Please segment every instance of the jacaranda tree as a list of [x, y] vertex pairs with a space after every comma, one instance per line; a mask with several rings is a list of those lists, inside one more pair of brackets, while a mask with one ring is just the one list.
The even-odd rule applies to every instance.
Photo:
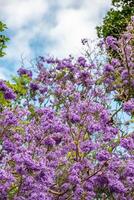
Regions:
[[[14, 77], [12, 82], [0, 81], [1, 108], [0, 119], [0, 199], [3, 200], [103, 200], [133, 200], [134, 196], [134, 134], [133, 130], [134, 100], [134, 35], [133, 31], [134, 25], [134, 17], [128, 26], [126, 31], [119, 39], [109, 36], [101, 45], [101, 49], [110, 48], [117, 52], [120, 56], [118, 59], [113, 57], [103, 66], [96, 62], [95, 58], [90, 62], [83, 56], [76, 58], [69, 57], [64, 59], [50, 58], [40, 57], [37, 61], [36, 67], [32, 71], [23, 67], [19, 68], [17, 77]], [[87, 41], [83, 40], [85, 46]]]

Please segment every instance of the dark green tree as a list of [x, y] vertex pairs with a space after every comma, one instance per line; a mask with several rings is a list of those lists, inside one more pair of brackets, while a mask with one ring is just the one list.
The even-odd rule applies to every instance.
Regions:
[[133, 16], [134, 14], [134, 0], [112, 0], [112, 7], [107, 13], [103, 20], [103, 22], [101, 26], [97, 26], [97, 31], [98, 37], [103, 38], [105, 38], [110, 35], [118, 38], [123, 31], [125, 30], [127, 25], [130, 20], [131, 16]]
[[6, 42], [10, 39], [3, 33], [7, 27], [5, 23], [4, 25], [4, 23], [0, 21], [0, 57], [4, 56], [5, 54], [4, 50], [7, 46], [6, 47]]

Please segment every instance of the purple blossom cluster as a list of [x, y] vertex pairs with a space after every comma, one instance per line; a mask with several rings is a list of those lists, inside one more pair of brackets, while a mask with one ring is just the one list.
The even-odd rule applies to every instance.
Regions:
[[16, 98], [16, 96], [14, 92], [11, 88], [7, 86], [5, 82], [2, 80], [0, 80], [0, 93], [2, 93], [5, 99], [8, 100], [12, 100]]
[[[134, 175], [134, 170], [132, 161], [129, 157], [124, 160], [116, 153], [111, 153], [116, 149], [111, 142], [116, 135], [112, 136], [108, 141], [102, 139], [108, 134], [107, 130], [112, 127], [108, 122], [109, 116], [106, 110], [102, 115], [97, 113], [99, 107], [104, 110], [103, 106], [99, 104], [94, 104], [94, 108], [91, 102], [87, 105], [85, 101], [78, 104], [72, 106], [75, 108], [68, 112], [64, 107], [64, 115], [62, 110], [61, 115], [57, 114], [56, 111], [48, 107], [39, 109], [36, 109], [34, 117], [29, 121], [30, 112], [26, 109], [16, 108], [16, 110], [11, 109], [7, 109], [2, 112], [0, 116], [1, 137], [2, 141], [1, 148], [0, 189], [1, 199], [9, 199], [12, 197], [16, 199], [65, 199], [69, 197], [73, 199], [82, 199], [84, 195], [84, 199], [94, 199], [99, 195], [103, 196], [109, 191], [116, 199], [123, 198], [125, 199], [131, 193], [130, 180], [125, 179], [131, 177]], [[94, 140], [96, 134], [96, 130], [88, 131], [88, 126], [93, 124], [96, 123], [100, 126], [99, 131], [100, 132], [99, 137]], [[71, 118], [67, 118], [67, 114], [73, 114], [76, 108], [79, 107], [77, 115], [82, 119], [74, 123]], [[124, 148], [129, 150], [129, 143], [125, 142], [126, 138], [120, 143]], [[105, 118], [105, 122], [101, 123], [101, 118]], [[83, 116], [88, 119], [82, 120]], [[129, 163], [130, 167], [126, 164]], [[99, 192], [101, 188], [101, 193]]]
[[124, 111], [128, 113], [134, 113], [134, 99], [132, 98], [126, 102], [124, 102], [123, 107]]
[[120, 37], [118, 40], [112, 36], [108, 36], [105, 42], [107, 48], [111, 50], [115, 56], [115, 58], [113, 55], [111, 60], [110, 58], [110, 62], [105, 65], [104, 70], [104, 82], [107, 87], [108, 92], [109, 91], [116, 91], [119, 100], [124, 100], [124, 101], [128, 100], [133, 97], [134, 85], [134, 45], [133, 47], [134, 39], [134, 24], [133, 19], [129, 24], [126, 30]]
[[17, 70], [19, 71], [17, 71], [19, 76], [27, 75], [28, 77], [32, 77], [32, 71], [24, 68], [25, 67], [22, 67]]
[[[77, 59], [70, 57], [63, 59], [40, 57], [37, 63], [37, 72], [32, 77], [32, 72], [24, 68], [19, 68], [18, 73], [19, 77], [29, 77], [30, 79], [22, 84], [24, 91], [22, 98], [22, 102], [17, 103], [20, 97], [16, 95], [16, 99], [10, 98], [14, 100], [12, 106], [4, 106], [0, 114], [0, 200], [70, 200], [102, 200], [106, 199], [125, 200], [133, 200], [134, 194], [134, 158], [133, 154], [134, 148], [134, 134], [127, 129], [121, 127], [121, 123], [125, 126], [125, 121], [118, 120], [118, 112], [123, 112], [132, 115], [134, 110], [132, 93], [129, 89], [129, 85], [132, 80], [129, 81], [130, 72], [125, 64], [126, 60], [122, 60], [117, 58], [113, 58], [110, 63], [106, 64], [103, 69], [94, 64], [89, 62], [84, 56], [79, 56]], [[120, 94], [122, 88], [127, 97], [122, 100], [120, 110], [112, 111], [113, 100], [107, 94], [107, 90]], [[108, 47], [122, 52], [124, 41], [122, 38], [118, 41], [110, 36], [106, 42]], [[127, 37], [129, 46], [127, 46], [127, 59], [133, 63], [133, 58], [129, 42], [131, 37], [125, 34], [121, 37]], [[4, 93], [7, 87], [4, 81], [0, 81], [0, 90]], [[126, 54], [121, 54], [124, 59]], [[130, 71], [134, 67], [131, 65]], [[84, 44], [88, 41], [83, 41]]]

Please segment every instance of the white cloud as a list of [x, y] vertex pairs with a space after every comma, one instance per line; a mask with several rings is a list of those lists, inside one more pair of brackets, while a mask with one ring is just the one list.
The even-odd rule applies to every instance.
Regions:
[[30, 41], [36, 37], [37, 37], [37, 33], [41, 32], [41, 27], [43, 20], [43, 18], [47, 11], [47, 2], [43, 0], [14, 0], [15, 1], [7, 0], [0, 0], [0, 10], [2, 18], [2, 19], [7, 25], [9, 30], [13, 31], [14, 35], [10, 37], [10, 42], [8, 43], [8, 47], [6, 50], [6, 54], [8, 54], [4, 57], [7, 59], [11, 59], [13, 61], [19, 60], [21, 56], [22, 55], [23, 55], [28, 58], [32, 57], [32, 53], [33, 49], [30, 46]]
[[[13, 31], [13, 36], [10, 37], [10, 42], [7, 49], [7, 56], [5, 56], [5, 59], [11, 61], [16, 61], [20, 60], [21, 55], [30, 59], [34, 54], [32, 53], [36, 50], [31, 47], [31, 41], [39, 36], [43, 37], [41, 43], [44, 44], [44, 52], [58, 56], [68, 56], [68, 54], [72, 53], [76, 54], [80, 52], [81, 46], [80, 42], [82, 38], [95, 38], [96, 34], [95, 27], [100, 21], [100, 13], [102, 17], [102, 12], [105, 16], [106, 8], [110, 7], [111, 0], [55, 0], [4, 0], [0, 0], [0, 11], [2, 18], [7, 25], [9, 30]], [[52, 41], [47, 46], [45, 45], [47, 41]], [[36, 48], [38, 50], [38, 44]], [[41, 56], [43, 53], [41, 51]], [[54, 24], [52, 27], [52, 23]]]
[[29, 23], [35, 23], [42, 19], [42, 18], [47, 10], [47, 5], [46, 1], [42, 0], [5, 0], [0, 0], [0, 10], [3, 15], [3, 17], [5, 20], [9, 28], [15, 29], [19, 29], [23, 27], [24, 26], [29, 25]]
[[60, 11], [59, 12], [57, 16], [57, 26], [53, 27], [49, 32], [49, 37], [52, 38], [53, 41], [55, 41], [55, 45], [53, 47], [49, 47], [49, 51], [50, 51], [54, 54], [62, 56], [71, 53], [76, 53], [77, 51], [77, 49], [80, 45], [81, 39], [87, 37], [91, 36], [94, 37], [95, 35], [95, 31], [92, 27], [94, 26], [94, 24], [88, 20], [88, 16], [87, 13], [84, 12], [84, 10], [77, 10], [73, 9], [69, 8], [71, 9], [64, 9]]
[[90, 1], [86, 0], [83, 0], [80, 6], [76, 9], [75, 6], [71, 8], [71, 5], [75, 5], [76, 1], [66, 0], [60, 4], [61, 1], [57, 0], [59, 1], [57, 1], [62, 8], [63, 9], [59, 9], [59, 10], [56, 17], [57, 24], [54, 28], [53, 26], [48, 33], [48, 37], [52, 39], [55, 43], [54, 45], [49, 47], [48, 51], [55, 55], [60, 56], [64, 56], [69, 54], [72, 53], [76, 54], [80, 52], [81, 46], [80, 42], [82, 38], [89, 38], [94, 39], [97, 37], [95, 28], [99, 23], [101, 19], [100, 18], [100, 12], [102, 12], [105, 16], [105, 12], [103, 13], [103, 10], [110, 6], [110, 0], [104, 1], [106, 0], [94, 0]]
[[37, 28], [37, 26], [28, 28], [28, 29], [23, 28], [18, 30], [14, 37], [12, 38], [11, 39], [7, 49], [6, 50], [6, 59], [10, 59], [15, 60], [19, 59], [21, 55], [25, 55], [25, 57], [30, 58], [30, 56], [32, 56], [33, 51], [31, 47], [30, 46], [30, 41], [36, 37], [37, 37], [37, 35], [41, 29], [40, 24]]
[[[86, 1], [84, 0], [56, 0], [56, 5], [60, 7], [61, 8], [66, 8], [75, 6], [83, 4], [83, 1]], [[51, 5], [55, 4], [55, 0], [50, 0]]]

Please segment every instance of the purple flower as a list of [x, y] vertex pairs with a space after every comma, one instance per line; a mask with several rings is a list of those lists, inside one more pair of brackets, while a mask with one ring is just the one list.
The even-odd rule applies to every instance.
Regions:
[[53, 139], [50, 137], [49, 137], [44, 140], [44, 144], [48, 146], [53, 146], [55, 143], [54, 139]]
[[18, 72], [19, 76], [26, 75], [30, 77], [31, 79], [32, 75], [32, 71], [30, 70], [24, 69], [26, 68], [20, 67], [22, 68], [19, 68], [17, 72]]
[[91, 191], [87, 192], [87, 194], [85, 200], [93, 200], [94, 199], [96, 195], [94, 191]]
[[0, 91], [6, 91], [7, 89], [7, 87], [4, 81], [2, 80], [0, 80]]
[[84, 66], [85, 66], [86, 62], [86, 59], [83, 57], [79, 57], [77, 61], [79, 65]]
[[134, 162], [132, 161], [128, 161], [125, 169], [124, 175], [128, 177], [129, 176], [130, 177], [134, 177]]
[[107, 64], [106, 66], [105, 64], [104, 71], [105, 72], [110, 72], [114, 71], [114, 69], [113, 65], [109, 64]]
[[113, 66], [118, 67], [120, 66], [120, 61], [118, 59], [114, 58], [111, 60], [111, 63]]
[[70, 183], [77, 184], [81, 183], [80, 182], [80, 179], [77, 174], [71, 174], [71, 176], [70, 174], [68, 178], [70, 182]]
[[55, 136], [57, 135], [53, 136], [53, 140], [55, 141], [56, 145], [60, 144], [62, 140], [62, 137], [59, 135]]
[[111, 180], [109, 184], [109, 189], [110, 187], [111, 192], [117, 193], [121, 193], [121, 194], [126, 192], [126, 190], [122, 182], [118, 180], [114, 179], [112, 180]]
[[117, 39], [112, 36], [108, 36], [106, 39], [106, 45], [114, 50], [117, 50]]
[[77, 185], [75, 192], [76, 197], [80, 198], [82, 195], [84, 191], [82, 187], [78, 186]]
[[43, 94], [47, 92], [48, 91], [47, 87], [41, 87], [39, 90], [41, 94]]
[[8, 87], [4, 81], [0, 80], [0, 91], [2, 91], [4, 95], [4, 98], [7, 100], [14, 100], [16, 97], [16, 95], [12, 89]]
[[94, 134], [92, 133], [97, 132], [101, 130], [101, 125], [98, 123], [93, 123], [89, 125], [88, 126], [88, 130], [90, 134]]
[[62, 190], [66, 191], [70, 186], [70, 184], [69, 183], [65, 183], [61, 186]]
[[15, 150], [15, 146], [14, 143], [10, 142], [12, 141], [6, 140], [5, 140], [3, 144], [4, 151], [5, 150], [9, 152], [14, 151]]
[[35, 91], [39, 89], [39, 85], [36, 83], [31, 82], [30, 85], [31, 90]]
[[133, 150], [134, 148], [134, 142], [133, 138], [129, 137], [130, 138], [125, 138], [121, 140], [121, 146], [128, 150]]
[[94, 190], [93, 185], [94, 184], [90, 181], [86, 181], [83, 185], [83, 188], [87, 191], [93, 191]]
[[106, 184], [107, 186], [108, 182], [108, 179], [106, 175], [98, 175], [96, 179], [98, 185], [99, 184], [101, 186], [105, 185]]
[[123, 108], [125, 112], [134, 112], [134, 99], [131, 99], [129, 100], [123, 104]]
[[96, 148], [96, 145], [90, 141], [85, 141], [81, 143], [80, 147], [83, 152], [88, 153]]
[[80, 116], [79, 115], [75, 113], [71, 113], [71, 114], [70, 118], [72, 123], [76, 123], [80, 122]]
[[12, 100], [16, 98], [16, 96], [12, 89], [9, 88], [8, 90], [4, 92], [4, 98], [7, 100]]
[[102, 150], [96, 154], [98, 155], [96, 156], [97, 160], [102, 161], [107, 161], [110, 157], [110, 153], [109, 152], [105, 150]]
[[121, 74], [122, 80], [124, 80], [128, 78], [128, 70], [123, 70]]

